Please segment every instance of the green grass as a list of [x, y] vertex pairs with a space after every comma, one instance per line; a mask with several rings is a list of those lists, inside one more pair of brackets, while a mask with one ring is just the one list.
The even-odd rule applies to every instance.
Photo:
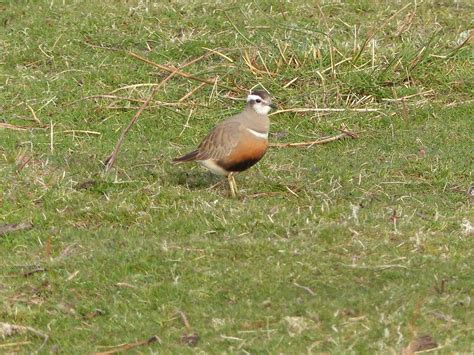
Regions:
[[[293, 353], [316, 352], [398, 353], [419, 335], [429, 334], [444, 353], [473, 351], [473, 233], [466, 225], [474, 224], [472, 198], [467, 191], [472, 186], [473, 44], [460, 45], [472, 22], [473, 6], [467, 1], [442, 1], [421, 3], [374, 1], [321, 2], [320, 8], [308, 1], [211, 2], [83, 1], [4, 1], [0, 6], [0, 122], [32, 128], [22, 131], [0, 128], [0, 224], [32, 222], [33, 229], [0, 236], [0, 322], [31, 327], [50, 336], [41, 352], [89, 353], [158, 336], [162, 342], [136, 348], [142, 352], [206, 352]], [[261, 163], [237, 177], [241, 198], [228, 199], [225, 185], [209, 188], [218, 181], [196, 165], [172, 166], [169, 159], [193, 149], [214, 124], [241, 109], [247, 90], [258, 84], [268, 89], [281, 109], [306, 108], [376, 108], [378, 112], [288, 112], [272, 116], [272, 142], [300, 142], [337, 134], [343, 124], [360, 137], [306, 148], [271, 148]], [[169, 75], [126, 54], [127, 49], [157, 63], [177, 67], [208, 52], [205, 48], [215, 49], [229, 58], [213, 54], [185, 68], [186, 72], [205, 79], [219, 78], [217, 88], [206, 84], [178, 105], [161, 105], [157, 102], [174, 103], [201, 83], [176, 76], [166, 83], [127, 136], [113, 171], [105, 175], [102, 163], [140, 104], [132, 101], [86, 97], [108, 94], [127, 85], [157, 83]], [[44, 340], [28, 332], [0, 339], [0, 351], [30, 352], [39, 350]], [[149, 85], [119, 90], [112, 94], [137, 99], [149, 97]], [[194, 348], [182, 341], [183, 334], [196, 332], [200, 337]], [[178, 312], [186, 314], [192, 329], [187, 330]], [[44, 126], [38, 127], [29, 106]], [[45, 269], [26, 276], [34, 268]]]

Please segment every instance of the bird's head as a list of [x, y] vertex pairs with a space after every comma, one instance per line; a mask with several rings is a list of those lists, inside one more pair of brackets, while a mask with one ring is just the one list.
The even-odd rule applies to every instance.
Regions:
[[272, 102], [270, 95], [266, 91], [260, 90], [256, 90], [251, 92], [251, 93], [247, 98], [247, 103], [256, 113], [261, 115], [265, 115], [269, 113], [271, 109], [275, 109], [276, 107]]

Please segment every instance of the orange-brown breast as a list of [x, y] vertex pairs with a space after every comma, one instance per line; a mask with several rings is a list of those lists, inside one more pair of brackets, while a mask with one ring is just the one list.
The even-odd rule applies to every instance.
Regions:
[[268, 146], [268, 141], [265, 139], [254, 137], [251, 133], [245, 132], [241, 136], [237, 145], [229, 155], [217, 162], [224, 168], [229, 171], [242, 171], [247, 169], [255, 164], [263, 157], [267, 150]]

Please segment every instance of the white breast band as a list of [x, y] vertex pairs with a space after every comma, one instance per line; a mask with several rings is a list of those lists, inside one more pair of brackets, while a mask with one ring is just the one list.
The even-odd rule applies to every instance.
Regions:
[[246, 129], [255, 136], [259, 138], [266, 139], [268, 139], [268, 133], [264, 133], [253, 130], [249, 128]]

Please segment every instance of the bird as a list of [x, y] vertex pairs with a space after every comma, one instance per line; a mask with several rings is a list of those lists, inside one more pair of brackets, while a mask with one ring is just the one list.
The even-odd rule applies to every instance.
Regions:
[[265, 90], [254, 90], [248, 95], [246, 105], [242, 112], [222, 121], [213, 128], [196, 149], [182, 156], [172, 160], [173, 165], [188, 162], [196, 162], [206, 168], [214, 174], [227, 177], [229, 185], [231, 196], [235, 198], [237, 191], [237, 186], [235, 181], [234, 174], [248, 169], [261, 160], [268, 148], [269, 120], [268, 113], [277, 107], [272, 102], [270, 95]]

